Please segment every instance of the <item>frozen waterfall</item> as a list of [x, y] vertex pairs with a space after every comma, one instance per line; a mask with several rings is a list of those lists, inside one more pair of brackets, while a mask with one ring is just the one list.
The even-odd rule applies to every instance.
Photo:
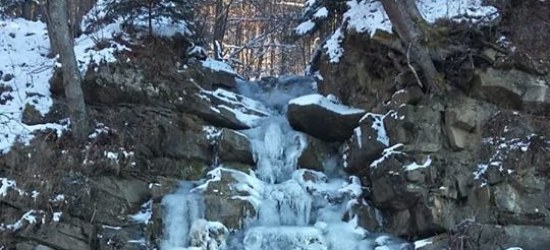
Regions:
[[[223, 166], [223, 161], [211, 171], [208, 179], [196, 185], [185, 181], [175, 194], [165, 196], [162, 203], [164, 210], [164, 239], [161, 245], [162, 250], [188, 249], [221, 250], [225, 249], [232, 250], [351, 250], [384, 249], [392, 250], [411, 249], [409, 244], [395, 240], [385, 234], [379, 237], [366, 231], [357, 225], [357, 218], [350, 216], [351, 220], [343, 221], [344, 215], [350, 215], [350, 206], [361, 201], [361, 185], [358, 177], [349, 177], [329, 178], [323, 173], [311, 170], [299, 169], [298, 158], [307, 146], [306, 136], [292, 129], [285, 116], [286, 107], [290, 99], [315, 92], [314, 81], [304, 77], [286, 77], [266, 84], [238, 81], [238, 89], [241, 94], [271, 109], [264, 112], [271, 114], [260, 122], [258, 126], [240, 132], [246, 135], [251, 143], [255, 165], [254, 172], [247, 173]], [[221, 199], [228, 196], [227, 200], [216, 203], [219, 207], [223, 202], [237, 204], [248, 212], [242, 212], [243, 220], [242, 228], [230, 231], [221, 222], [205, 220], [205, 211], [209, 205], [204, 195]]]

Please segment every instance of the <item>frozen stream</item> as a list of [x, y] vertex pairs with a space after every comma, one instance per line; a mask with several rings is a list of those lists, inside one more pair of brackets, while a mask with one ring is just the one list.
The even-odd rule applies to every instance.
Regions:
[[[250, 140], [256, 164], [254, 172], [247, 173], [232, 169], [221, 162], [209, 174], [209, 179], [197, 184], [183, 182], [176, 193], [165, 196], [162, 203], [164, 210], [164, 239], [161, 245], [161, 250], [186, 249], [214, 250], [218, 249], [275, 250], [385, 250], [415, 249], [411, 245], [397, 238], [381, 234], [371, 234], [357, 225], [357, 220], [351, 213], [350, 208], [354, 203], [363, 202], [360, 198], [362, 190], [358, 177], [333, 174], [329, 177], [324, 173], [297, 168], [298, 157], [307, 146], [306, 136], [291, 128], [285, 116], [286, 106], [291, 99], [315, 92], [313, 82], [303, 77], [286, 77], [269, 86], [260, 87], [256, 84], [245, 82], [239, 82], [239, 93], [257, 102], [259, 107], [264, 107], [270, 116], [259, 120], [256, 127], [242, 131]], [[209, 190], [209, 185], [226, 180], [228, 175], [233, 180], [225, 185], [239, 193], [230, 198], [249, 202], [256, 212], [243, 220], [242, 230], [230, 231], [220, 222], [205, 220], [205, 207], [209, 205], [201, 195]], [[347, 213], [352, 219], [346, 222], [341, 219]], [[325, 165], [338, 168], [335, 163]], [[328, 172], [334, 173], [343, 172], [337, 170]]]

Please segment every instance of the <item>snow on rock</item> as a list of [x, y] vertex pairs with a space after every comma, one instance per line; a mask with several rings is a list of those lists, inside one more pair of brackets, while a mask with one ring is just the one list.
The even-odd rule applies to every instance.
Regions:
[[421, 248], [427, 246], [431, 244], [433, 244], [433, 242], [431, 238], [426, 239], [420, 240], [414, 242], [415, 249]]
[[[74, 48], [75, 54], [81, 74], [85, 74], [85, 73], [90, 65], [102, 63], [109, 63], [117, 60], [115, 54], [120, 51], [131, 50], [127, 47], [113, 40], [114, 36], [122, 33], [121, 25], [116, 23], [105, 26], [105, 28], [90, 34], [85, 34], [75, 39], [75, 44]], [[98, 42], [105, 42], [109, 45], [101, 48], [97, 47]]]
[[0, 231], [17, 231], [21, 229], [26, 224], [35, 224], [40, 223], [44, 224], [45, 223], [44, 216], [44, 211], [40, 210], [29, 210], [29, 211], [22, 215], [20, 219], [12, 224], [8, 224], [0, 223]]
[[327, 98], [320, 94], [310, 94], [290, 100], [289, 104], [304, 106], [309, 105], [317, 105], [334, 112], [343, 115], [364, 113], [364, 110], [346, 106], [341, 104], [336, 103]]
[[331, 36], [326, 42], [322, 48], [326, 50], [326, 52], [329, 57], [329, 62], [333, 63], [337, 63], [339, 62], [341, 57], [343, 56], [344, 50], [341, 45], [342, 42], [344, 38], [344, 34], [342, 30], [342, 28], [338, 28]]
[[[433, 23], [439, 19], [448, 19], [459, 22], [463, 21], [474, 22], [489, 22], [495, 20], [498, 16], [497, 9], [492, 6], [483, 6], [482, 0], [448, 0], [444, 1], [434, 0], [416, 0], [417, 7], [424, 19], [430, 23]], [[380, 1], [366, 0], [364, 1], [354, 0], [347, 1], [348, 9], [344, 14], [344, 20], [348, 20], [349, 24], [348, 28], [360, 32], [368, 32], [372, 37], [378, 29], [392, 34], [392, 25]]]
[[135, 214], [130, 216], [131, 220], [137, 223], [148, 224], [152, 216], [153, 210], [152, 205], [153, 207], [153, 201], [149, 200], [141, 206], [140, 210]]
[[206, 60], [201, 61], [203, 67], [211, 69], [215, 71], [221, 71], [232, 74], [237, 75], [237, 74], [230, 65], [224, 62], [210, 58], [204, 59]]
[[[59, 135], [68, 128], [69, 121], [60, 121], [60, 125], [55, 123], [28, 125], [22, 123], [22, 115], [28, 104], [44, 115], [48, 112], [53, 102], [51, 97], [49, 80], [52, 76], [55, 68], [64, 67], [56, 60], [60, 57], [48, 58], [50, 46], [46, 25], [39, 21], [35, 22], [18, 18], [0, 20], [0, 70], [3, 74], [12, 76], [10, 80], [0, 83], [0, 153], [6, 153], [16, 141], [28, 144], [33, 137], [33, 132], [48, 129], [55, 130]], [[80, 72], [84, 74], [90, 66], [102, 62], [112, 62], [116, 60], [115, 54], [119, 51], [128, 50], [128, 48], [114, 41], [114, 37], [122, 34], [121, 21], [103, 26], [96, 30], [82, 35], [75, 39], [74, 51]], [[98, 16], [105, 15], [103, 8], [107, 0], [102, 0], [84, 17], [82, 26], [86, 26]], [[96, 47], [98, 42], [105, 43], [109, 46]]]
[[23, 195], [27, 194], [27, 193], [17, 187], [16, 181], [5, 178], [0, 177], [0, 195], [1, 197], [5, 197], [8, 195], [8, 191], [11, 189], [16, 191], [20, 194], [18, 195]]
[[372, 126], [371, 126], [377, 133], [377, 140], [381, 143], [387, 146], [389, 146], [389, 138], [386, 132], [386, 130], [384, 124], [384, 119], [389, 115], [395, 114], [397, 112], [393, 111], [389, 111], [387, 114], [383, 115], [371, 113], [368, 113], [360, 119], [359, 123], [362, 123], [365, 119], [369, 118], [373, 119]]
[[52, 216], [52, 220], [55, 222], [59, 222], [63, 213], [61, 212], [53, 212]]
[[402, 167], [406, 170], [404, 171], [411, 171], [422, 168], [426, 168], [430, 166], [432, 162], [431, 156], [428, 156], [428, 157], [424, 163], [420, 165], [415, 162], [412, 163], [404, 166]]
[[[487, 185], [487, 181], [485, 175], [489, 168], [498, 168], [499, 172], [510, 175], [514, 173], [513, 166], [505, 166], [504, 162], [508, 159], [512, 153], [517, 152], [525, 153], [529, 150], [532, 140], [538, 137], [538, 139], [544, 140], [544, 137], [535, 134], [531, 134], [522, 138], [508, 138], [504, 137], [488, 138], [482, 139], [482, 144], [486, 147], [493, 149], [488, 160], [479, 164], [476, 171], [473, 172], [474, 179], [480, 182], [481, 187]], [[506, 126], [504, 133], [508, 132], [508, 128]], [[546, 145], [550, 145], [549, 141]]]
[[392, 25], [380, 1], [363, 1], [353, 0], [347, 2], [348, 7], [348, 11], [344, 12], [344, 19], [349, 20], [349, 24], [348, 28], [356, 31], [361, 33], [368, 32], [372, 37], [377, 30], [381, 30], [390, 33], [392, 32]]
[[417, 5], [420, 12], [424, 19], [429, 22], [432, 23], [441, 18], [448, 19], [459, 22], [465, 21], [470, 22], [490, 22], [494, 20], [498, 17], [498, 10], [492, 6], [483, 6], [483, 0], [448, 0], [444, 1], [430, 0], [417, 0]]
[[206, 139], [208, 140], [211, 145], [217, 144], [216, 143], [222, 134], [222, 130], [216, 127], [212, 126], [203, 126], [203, 129], [202, 129], [205, 134]]
[[[483, 6], [483, 0], [448, 0], [444, 1], [438, 0], [416, 0], [417, 7], [423, 18], [429, 23], [433, 23], [439, 19], [447, 19], [459, 22], [465, 21], [476, 23], [491, 23], [499, 16], [496, 8], [492, 6]], [[343, 16], [343, 23], [348, 23], [347, 28], [356, 32], [363, 33], [368, 33], [372, 38], [378, 30], [392, 34], [392, 24], [381, 2], [376, 0], [347, 0], [348, 9]], [[325, 49], [331, 63], [338, 63], [343, 53], [343, 49], [340, 44], [344, 38], [343, 26], [336, 30], [326, 42], [323, 48]], [[308, 20], [303, 23], [312, 22]], [[306, 33], [297, 33], [301, 35]]]
[[252, 99], [236, 93], [222, 89], [218, 89], [214, 91], [203, 90], [197, 95], [209, 104], [209, 109], [219, 115], [219, 119], [231, 121], [230, 122], [232, 126], [249, 128], [257, 126], [261, 121], [264, 118], [273, 112], [261, 103]]
[[399, 143], [385, 149], [384, 150], [382, 155], [383, 156], [378, 159], [372, 162], [370, 166], [375, 168], [385, 160], [389, 158], [391, 155], [398, 154], [404, 154], [401, 152], [396, 150], [404, 146], [403, 144]]

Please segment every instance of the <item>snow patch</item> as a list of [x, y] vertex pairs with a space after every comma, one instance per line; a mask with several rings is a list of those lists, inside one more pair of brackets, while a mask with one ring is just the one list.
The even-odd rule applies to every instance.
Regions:
[[313, 21], [309, 20], [305, 21], [300, 24], [295, 28], [295, 32], [299, 35], [303, 35], [311, 31], [315, 27], [315, 23]]
[[404, 145], [400, 143], [392, 146], [383, 150], [382, 157], [374, 161], [370, 164], [370, 167], [374, 167], [375, 168], [385, 160], [389, 158], [392, 155], [404, 154], [401, 152], [396, 150], [404, 146]]
[[344, 115], [360, 114], [365, 112], [364, 110], [347, 106], [340, 104], [334, 102], [320, 94], [310, 94], [290, 100], [288, 104], [301, 105], [299, 106], [315, 105], [320, 106], [326, 109], [339, 114]]
[[323, 18], [327, 17], [329, 13], [328, 14], [328, 9], [325, 7], [323, 7], [316, 11], [316, 12], [313, 16], [316, 18]]
[[136, 214], [130, 216], [131, 220], [137, 223], [144, 224], [149, 224], [152, 216], [153, 210], [152, 206], [154, 201], [150, 200], [140, 206], [142, 207], [140, 209]]
[[387, 146], [389, 146], [389, 138], [386, 131], [384, 124], [384, 119], [389, 115], [391, 115], [395, 113], [395, 111], [389, 111], [388, 113], [384, 115], [369, 113], [365, 114], [360, 120], [359, 123], [362, 123], [365, 119], [369, 118], [373, 118], [373, 122], [371, 127], [377, 132], [377, 140], [381, 143]]
[[59, 222], [63, 213], [61, 212], [53, 212], [52, 219], [55, 222]]
[[344, 12], [344, 20], [349, 20], [349, 24], [348, 28], [356, 31], [361, 33], [368, 32], [372, 37], [378, 29], [392, 34], [392, 25], [380, 1], [364, 1], [352, 0], [347, 2], [348, 7], [348, 11]]
[[344, 38], [344, 34], [342, 30], [342, 27], [341, 27], [337, 29], [325, 43], [323, 47], [326, 51], [326, 52], [329, 57], [329, 62], [332, 63], [337, 63], [339, 62], [341, 57], [343, 56], [344, 50], [341, 46], [341, 44]]
[[415, 162], [402, 167], [406, 170], [404, 171], [411, 171], [422, 168], [426, 168], [430, 166], [432, 162], [431, 156], [428, 156], [427, 160], [422, 164], [420, 165]]
[[0, 231], [7, 231], [5, 230], [13, 231], [17, 231], [21, 229], [25, 224], [25, 223], [32, 224], [40, 223], [44, 224], [45, 223], [44, 219], [40, 220], [39, 221], [37, 217], [43, 217], [45, 213], [41, 210], [29, 210], [29, 211], [22, 215], [22, 216], [19, 220], [14, 223], [10, 224], [6, 224], [2, 223], [0, 225]]

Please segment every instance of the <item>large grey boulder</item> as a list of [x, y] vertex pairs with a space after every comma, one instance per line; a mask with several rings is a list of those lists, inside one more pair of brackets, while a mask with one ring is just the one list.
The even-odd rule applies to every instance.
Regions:
[[314, 94], [294, 99], [289, 102], [287, 117], [292, 127], [297, 130], [328, 142], [341, 142], [350, 138], [353, 132], [353, 129], [359, 125], [359, 121], [365, 113], [363, 110], [352, 108], [339, 104], [337, 104], [318, 94]]
[[306, 135], [307, 145], [303, 151], [298, 159], [298, 165], [302, 168], [310, 169], [323, 172], [324, 171], [329, 171], [331, 167], [330, 164], [336, 164], [336, 160], [335, 158], [338, 154], [336, 145], [322, 141], [312, 136]]
[[221, 133], [218, 143], [218, 153], [221, 163], [232, 162], [253, 165], [254, 161], [250, 141], [246, 135], [237, 131], [225, 128], [220, 131]]
[[443, 147], [442, 125], [441, 127], [442, 117], [441, 113], [444, 109], [442, 103], [434, 102], [429, 105], [421, 105], [417, 106], [407, 105], [402, 106], [395, 112], [385, 118], [384, 123], [389, 139], [391, 145], [399, 144], [404, 144], [404, 151], [420, 153], [433, 153], [442, 149]]

